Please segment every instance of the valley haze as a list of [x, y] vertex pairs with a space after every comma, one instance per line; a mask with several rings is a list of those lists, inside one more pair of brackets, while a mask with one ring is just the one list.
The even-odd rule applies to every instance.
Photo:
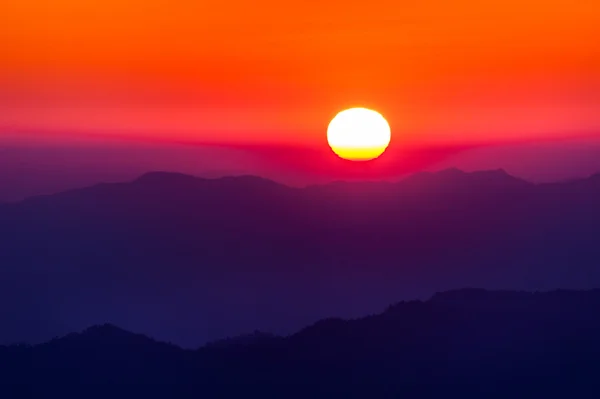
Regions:
[[0, 205], [0, 313], [4, 316], [0, 343], [37, 343], [93, 325], [107, 322], [189, 348], [214, 340], [260, 330], [284, 336], [326, 316], [353, 318], [377, 312], [399, 300], [426, 299], [436, 292], [467, 287], [544, 291], [556, 289], [590, 289], [600, 286], [600, 248], [595, 241], [600, 235], [600, 174], [562, 183], [532, 184], [497, 170], [466, 173], [454, 168], [434, 173], [417, 173], [399, 182], [338, 182], [295, 189], [254, 175], [207, 179], [177, 173], [153, 172], [129, 182], [104, 184]]

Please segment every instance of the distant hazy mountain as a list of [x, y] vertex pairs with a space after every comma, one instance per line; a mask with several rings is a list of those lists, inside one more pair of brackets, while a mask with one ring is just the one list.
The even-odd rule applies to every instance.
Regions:
[[485, 398], [527, 397], [532, 398], [597, 397], [600, 392], [596, 379], [600, 368], [600, 291], [557, 291], [542, 293], [466, 289], [435, 294], [429, 301], [398, 302], [382, 313], [352, 320], [325, 319], [284, 338], [257, 334], [242, 344], [208, 345], [197, 350], [186, 350], [108, 325], [98, 326], [35, 346], [0, 347], [0, 386], [6, 397], [94, 397], [129, 398], [133, 396], [148, 398], [186, 398], [190, 397], [219, 398], [255, 397], [268, 398], [318, 398], [345, 397], [357, 398], [438, 397]]
[[451, 170], [419, 174], [398, 183], [335, 183], [298, 189], [253, 176], [201, 179], [179, 174], [149, 173], [130, 183], [105, 184], [0, 206], [0, 342], [39, 342], [90, 325], [109, 322], [188, 347], [257, 329], [278, 334], [287, 333], [326, 316], [354, 317], [379, 310], [396, 299], [424, 298], [433, 292], [467, 286], [535, 290], [562, 288], [591, 288], [600, 286], [600, 175], [561, 184], [533, 185], [510, 176], [501, 170], [472, 173]]

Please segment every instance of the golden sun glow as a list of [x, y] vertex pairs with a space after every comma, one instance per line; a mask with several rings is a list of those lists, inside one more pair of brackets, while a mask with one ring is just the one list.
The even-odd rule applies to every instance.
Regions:
[[327, 132], [328, 143], [335, 154], [342, 158], [354, 161], [364, 161], [371, 160], [380, 156], [386, 149], [389, 144], [391, 136], [390, 126], [382, 115], [376, 111], [364, 108], [351, 108], [340, 112], [333, 118], [329, 124]]

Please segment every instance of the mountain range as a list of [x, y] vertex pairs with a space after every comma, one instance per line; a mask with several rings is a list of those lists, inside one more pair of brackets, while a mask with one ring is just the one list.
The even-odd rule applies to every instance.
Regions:
[[355, 398], [440, 397], [483, 398], [530, 397], [558, 398], [571, 397], [598, 397], [597, 375], [600, 370], [600, 321], [597, 316], [600, 305], [600, 291], [556, 291], [546, 292], [490, 291], [479, 289], [464, 289], [437, 293], [428, 300], [400, 302], [388, 307], [384, 312], [350, 320], [326, 318], [285, 337], [258, 333], [222, 341], [193, 350], [188, 350], [107, 324], [94, 326], [35, 346], [19, 345], [0, 347], [0, 390], [6, 397], [119, 398], [141, 397], [150, 398], [234, 398], [242, 396], [268, 398], [320, 398], [341, 397]]
[[547, 290], [559, 288], [588, 289], [600, 286], [600, 174], [569, 182], [535, 185], [513, 177], [500, 170], [466, 173], [451, 168], [442, 172], [417, 174], [399, 182], [341, 182], [296, 189], [254, 176], [206, 179], [166, 172], [149, 173], [131, 182], [106, 184], [0, 205], [0, 343], [38, 342], [92, 325], [109, 322], [129, 330], [146, 332], [158, 339], [189, 347], [258, 329], [276, 334], [288, 334], [326, 316], [351, 318], [379, 311], [396, 300], [423, 299], [438, 291], [474, 286], [492, 289]]

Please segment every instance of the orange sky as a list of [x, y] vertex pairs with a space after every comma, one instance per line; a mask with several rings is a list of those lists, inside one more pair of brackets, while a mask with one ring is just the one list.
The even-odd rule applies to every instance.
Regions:
[[235, 0], [231, 1], [164, 0], [2, 0], [0, 10], [0, 137], [28, 133], [63, 138], [92, 133], [219, 142], [324, 143], [328, 121], [341, 109], [355, 105], [377, 109], [390, 121], [395, 143], [491, 142], [599, 134], [600, 122], [600, 3], [596, 1], [519, 0], [485, 1], [448, 0], [398, 1]]

